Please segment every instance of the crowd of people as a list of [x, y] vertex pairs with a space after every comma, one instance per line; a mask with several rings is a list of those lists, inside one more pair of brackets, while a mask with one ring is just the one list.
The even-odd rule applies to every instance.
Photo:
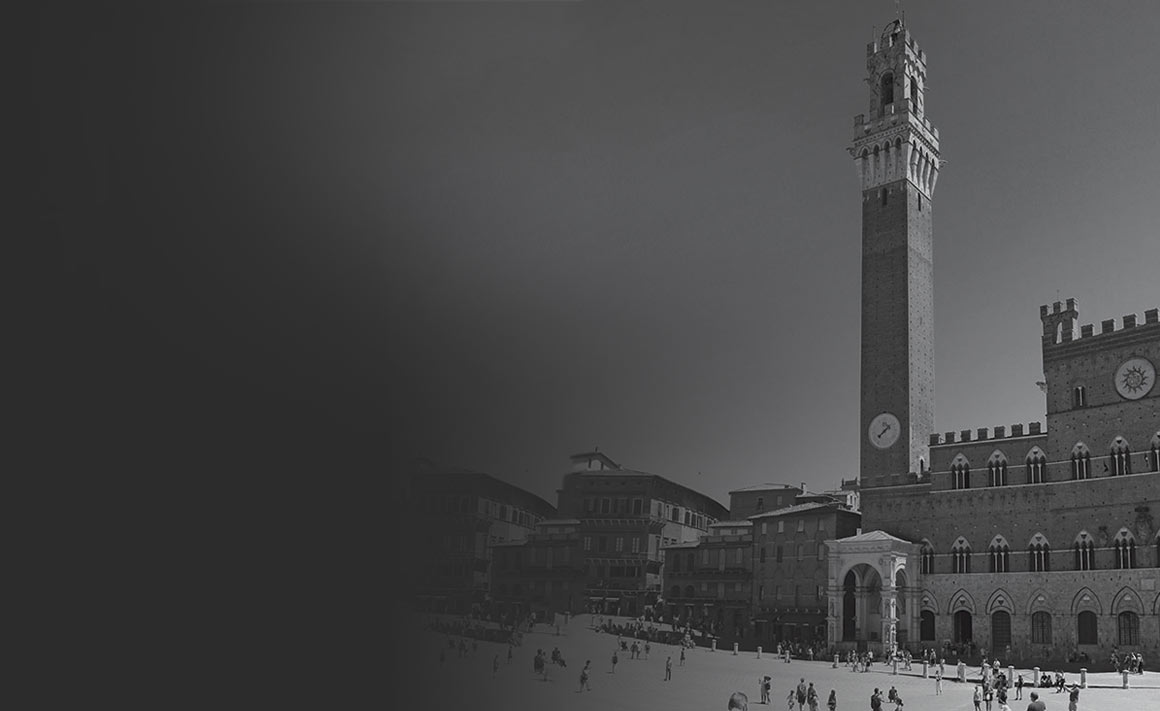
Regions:
[[1111, 656], [1111, 662], [1117, 673], [1124, 671], [1135, 674], [1143, 674], [1144, 668], [1144, 658], [1142, 653], [1138, 652], [1125, 653], [1121, 655], [1116, 647], [1114, 647]]
[[[617, 621], [594, 617], [591, 621], [593, 631], [615, 634], [608, 673], [615, 674], [621, 660], [649, 660], [657, 644], [673, 644], [659, 649], [664, 658], [663, 682], [672, 682], [675, 658], [680, 658], [675, 666], [685, 667], [692, 629], [680, 628], [666, 632], [644, 619]], [[1063, 672], [1045, 673], [1028, 681], [1021, 674], [1012, 680], [998, 658], [990, 659], [984, 652], [978, 672], [979, 680], [970, 689], [975, 711], [1012, 711], [1011, 701], [1023, 701], [1024, 688], [1055, 689], [1055, 693], [1066, 694], [1069, 711], [1077, 711], [1081, 687], [1068, 681]], [[523, 619], [502, 629], [470, 617], [450, 619], [432, 619], [427, 622], [428, 629], [446, 636], [446, 644], [438, 650], [441, 665], [450, 656], [464, 658], [478, 655], [480, 640], [505, 643], [507, 663], [512, 665], [515, 647], [519, 645], [523, 634], [520, 629], [528, 620]], [[837, 692], [833, 688], [827, 693], [803, 676], [784, 696], [788, 711], [836, 711], [838, 705]], [[876, 664], [896, 662], [899, 670], [910, 670], [914, 659], [908, 650], [899, 650], [896, 654], [877, 659], [872, 651], [861, 652], [849, 651], [843, 658], [852, 672], [867, 672]], [[547, 682], [552, 668], [565, 670], [569, 667], [559, 646], [549, 652], [538, 648], [532, 660], [532, 672]], [[900, 711], [906, 706], [897, 688], [885, 691], [875, 688], [869, 699], [870, 711]], [[1111, 660], [1118, 672], [1143, 673], [1143, 656], [1137, 652], [1120, 653], [1113, 651]], [[943, 690], [945, 661], [932, 649], [923, 649], [917, 656], [930, 665], [938, 696]], [[792, 655], [812, 659], [823, 656], [808, 647], [780, 642], [775, 648], [778, 658], [788, 662]], [[758, 677], [758, 697], [762, 705], [773, 705], [775, 695], [772, 676], [766, 674]], [[578, 673], [579, 693], [592, 691], [592, 661], [588, 659]], [[738, 692], [730, 697], [730, 708], [747, 709], [748, 699], [744, 693]], [[1029, 710], [1046, 708], [1036, 692], [1031, 690]], [[492, 661], [492, 675], [497, 675], [502, 666], [500, 653]], [[959, 680], [966, 680], [962, 661], [957, 663]]]

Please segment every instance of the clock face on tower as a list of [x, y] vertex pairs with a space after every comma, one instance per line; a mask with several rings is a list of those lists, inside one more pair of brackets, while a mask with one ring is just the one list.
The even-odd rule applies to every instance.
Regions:
[[1135, 400], [1143, 397], [1150, 392], [1154, 384], [1156, 377], [1155, 367], [1146, 358], [1136, 357], [1127, 360], [1119, 366], [1114, 377], [1116, 390], [1124, 399]]
[[900, 423], [896, 416], [888, 412], [883, 412], [872, 419], [867, 432], [870, 443], [880, 449], [888, 449], [897, 441], [900, 435]]

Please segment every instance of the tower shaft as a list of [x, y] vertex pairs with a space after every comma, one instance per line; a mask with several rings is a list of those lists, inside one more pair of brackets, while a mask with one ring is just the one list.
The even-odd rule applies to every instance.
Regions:
[[934, 431], [934, 366], [932, 198], [939, 171], [938, 131], [925, 116], [926, 56], [900, 22], [895, 22], [867, 50], [867, 81], [871, 89], [870, 111], [855, 118], [855, 139], [850, 150], [856, 162], [862, 193], [862, 220], [861, 475], [863, 486], [871, 485], [876, 476], [922, 471], [925, 467], [929, 434]]

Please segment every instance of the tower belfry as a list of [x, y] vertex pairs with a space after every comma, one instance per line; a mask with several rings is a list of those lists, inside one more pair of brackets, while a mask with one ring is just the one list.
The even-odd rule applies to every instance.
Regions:
[[925, 112], [926, 56], [900, 20], [894, 20], [867, 49], [868, 112], [855, 117], [855, 136], [850, 151], [856, 163], [862, 194], [861, 450], [860, 476], [865, 487], [877, 476], [923, 471], [927, 462], [928, 437], [934, 430], [934, 366], [932, 198], [939, 171], [939, 136]]

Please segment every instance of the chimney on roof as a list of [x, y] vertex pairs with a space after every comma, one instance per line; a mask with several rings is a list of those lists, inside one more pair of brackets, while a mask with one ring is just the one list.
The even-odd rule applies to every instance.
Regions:
[[801, 489], [803, 494], [806, 493], [807, 489], [806, 488], [806, 484], [803, 482], [801, 482]]

